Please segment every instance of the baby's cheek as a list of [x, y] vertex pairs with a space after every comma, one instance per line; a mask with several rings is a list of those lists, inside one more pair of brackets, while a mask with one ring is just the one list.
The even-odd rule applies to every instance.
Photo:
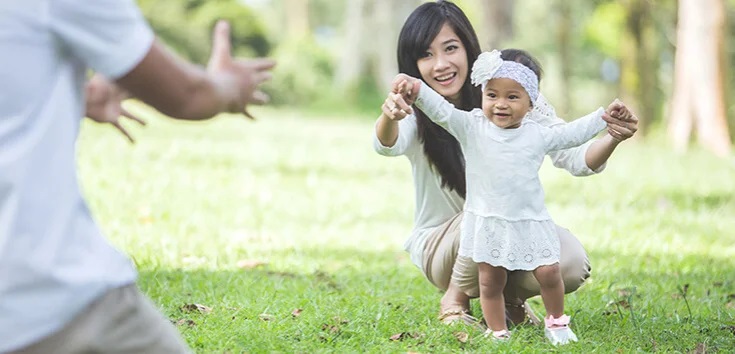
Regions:
[[489, 102], [484, 101], [482, 105], [482, 109], [485, 116], [488, 117], [492, 116], [493, 108], [493, 107], [492, 103], [487, 103]]

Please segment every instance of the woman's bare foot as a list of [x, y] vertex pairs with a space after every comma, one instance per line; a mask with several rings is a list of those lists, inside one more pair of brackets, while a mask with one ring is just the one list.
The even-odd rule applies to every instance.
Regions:
[[469, 302], [470, 298], [462, 291], [455, 285], [450, 282], [448, 288], [442, 298], [440, 302], [440, 313], [455, 312], [469, 312], [470, 304]]
[[470, 298], [456, 286], [450, 283], [449, 287], [442, 298], [440, 304], [440, 312], [439, 319], [442, 323], [449, 324], [462, 323], [475, 326], [484, 331], [485, 327], [480, 320], [470, 314], [469, 305]]

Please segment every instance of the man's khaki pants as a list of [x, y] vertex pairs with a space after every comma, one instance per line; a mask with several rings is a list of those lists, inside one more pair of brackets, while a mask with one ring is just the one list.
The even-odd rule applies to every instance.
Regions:
[[145, 295], [133, 284], [109, 291], [90, 305], [59, 331], [25, 348], [11, 353], [36, 354], [108, 353], [127, 354], [139, 353], [146, 354], [191, 353], [178, 331], [168, 319], [164, 317]]

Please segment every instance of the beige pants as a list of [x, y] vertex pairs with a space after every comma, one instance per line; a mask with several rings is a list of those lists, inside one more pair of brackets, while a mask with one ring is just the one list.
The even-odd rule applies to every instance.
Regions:
[[[479, 296], [479, 287], [477, 267], [470, 257], [458, 257], [458, 252], [460, 240], [460, 226], [463, 214], [460, 213], [440, 226], [429, 236], [424, 250], [423, 265], [425, 275], [432, 284], [442, 290], [446, 290], [450, 281], [456, 285], [469, 296], [474, 298]], [[557, 226], [557, 231], [561, 244], [560, 267], [566, 293], [572, 292], [579, 288], [590, 275], [591, 267], [586, 252], [581, 244], [567, 229]], [[510, 271], [504, 293], [506, 300], [519, 299], [523, 301], [529, 298], [540, 294], [540, 287], [531, 271]]]
[[191, 353], [177, 330], [139, 290], [134, 284], [111, 290], [94, 302], [58, 332], [12, 354], [41, 354], [104, 353], [129, 354], [138, 353], [145, 354]]

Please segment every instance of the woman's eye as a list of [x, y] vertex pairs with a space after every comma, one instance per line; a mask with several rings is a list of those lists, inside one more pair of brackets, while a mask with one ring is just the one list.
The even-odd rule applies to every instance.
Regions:
[[420, 55], [420, 58], [427, 58], [433, 55], [429, 52], [425, 52]]
[[458, 49], [458, 46], [454, 45], [451, 45], [446, 48], [447, 53], [448, 52], [450, 52], [454, 51]]

